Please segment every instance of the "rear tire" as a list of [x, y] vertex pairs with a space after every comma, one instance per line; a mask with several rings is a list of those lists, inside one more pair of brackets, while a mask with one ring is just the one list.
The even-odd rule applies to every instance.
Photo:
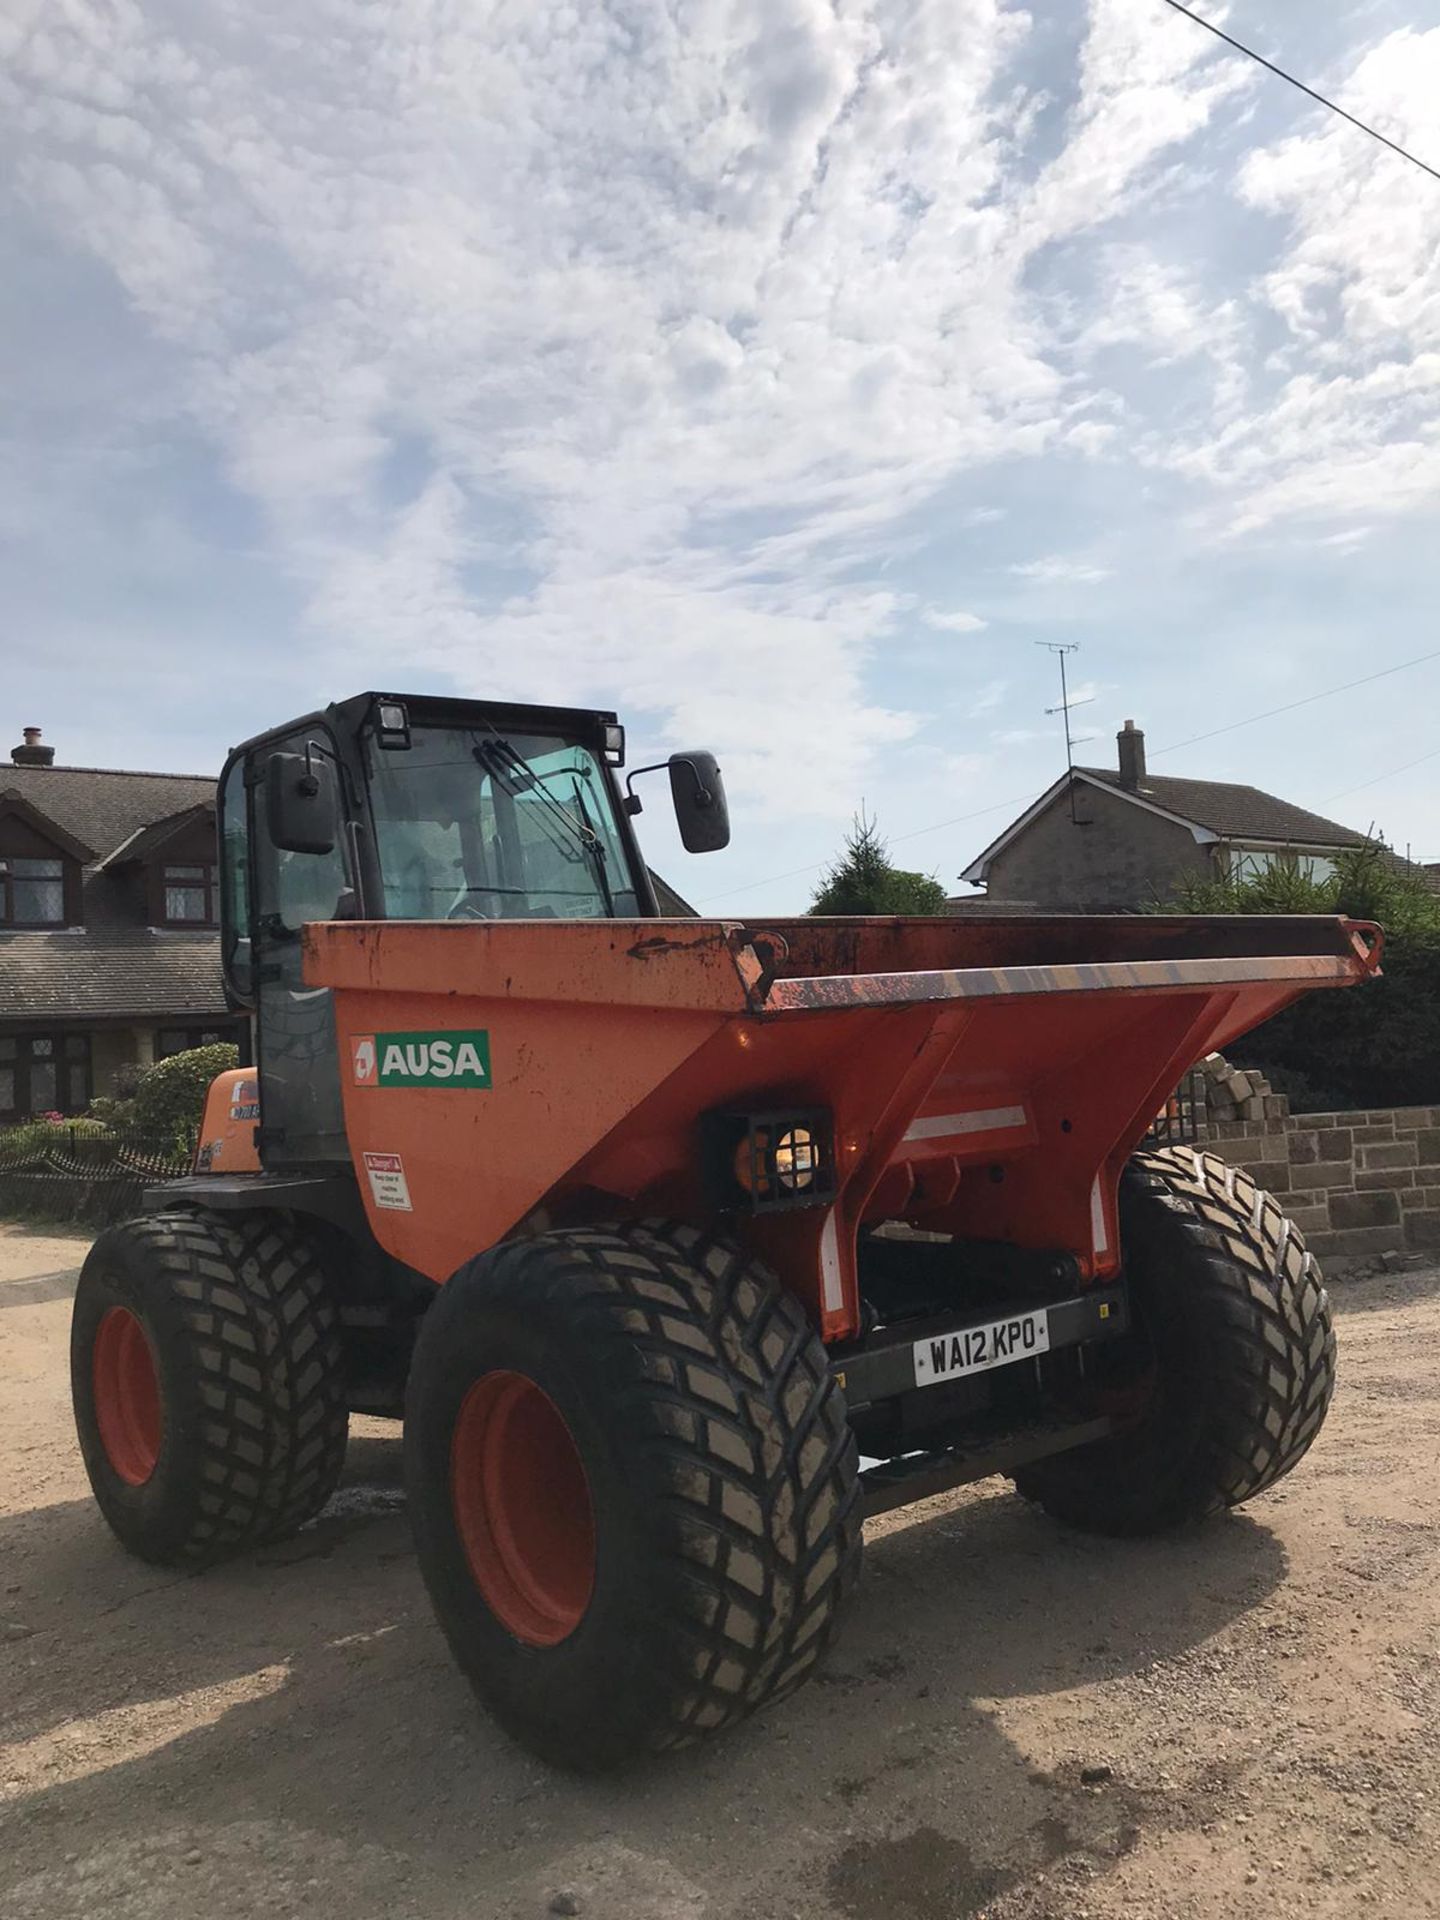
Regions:
[[1018, 1491], [1056, 1517], [1085, 1530], [1124, 1536], [1153, 1534], [1248, 1500], [1272, 1485], [1297, 1464], [1320, 1431], [1335, 1384], [1335, 1343], [1327, 1297], [1316, 1262], [1276, 1201], [1243, 1173], [1215, 1157], [1178, 1146], [1136, 1156], [1121, 1185], [1121, 1233], [1136, 1330], [1107, 1364], [1129, 1365], [1132, 1380], [1148, 1370], [1148, 1399], [1135, 1427], [1114, 1438], [1037, 1463], [1015, 1477]]
[[75, 1298], [71, 1344], [72, 1397], [79, 1443], [98, 1505], [122, 1544], [139, 1557], [160, 1564], [201, 1565], [293, 1532], [327, 1503], [343, 1466], [347, 1429], [344, 1373], [337, 1319], [316, 1250], [301, 1230], [271, 1215], [218, 1216], [179, 1210], [124, 1222], [101, 1233], [84, 1263]]
[[563, 1231], [502, 1245], [471, 1262], [445, 1286], [422, 1324], [408, 1388], [405, 1443], [410, 1511], [422, 1573], [454, 1655], [484, 1703], [513, 1737], [559, 1767], [595, 1772], [725, 1727], [795, 1689], [817, 1665], [859, 1565], [858, 1457], [822, 1347], [799, 1306], [758, 1261], [687, 1226], [655, 1225]]

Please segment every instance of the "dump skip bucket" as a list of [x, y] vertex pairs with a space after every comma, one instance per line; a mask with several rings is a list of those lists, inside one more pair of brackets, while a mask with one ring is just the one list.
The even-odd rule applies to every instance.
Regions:
[[860, 1226], [898, 1217], [936, 1231], [1073, 1254], [1084, 1279], [1101, 1282], [1119, 1269], [1116, 1187], [1124, 1163], [1186, 1068], [1310, 990], [1350, 984], [1378, 970], [1379, 931], [1337, 918], [786, 920], [759, 927], [708, 921], [325, 923], [306, 928], [305, 981], [333, 989], [347, 1128], [372, 1228], [388, 1250], [437, 1282], [513, 1231], [652, 1213], [701, 1221], [714, 1218], [713, 1116], [823, 1115], [831, 1178], [812, 1203], [766, 1212], [732, 1193], [729, 1226], [779, 1264], [830, 1339], [856, 1331], [855, 1238]]

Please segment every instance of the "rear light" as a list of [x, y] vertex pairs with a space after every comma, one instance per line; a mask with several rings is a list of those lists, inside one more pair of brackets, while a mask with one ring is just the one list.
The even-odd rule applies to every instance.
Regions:
[[603, 729], [603, 756], [606, 764], [614, 766], [623, 766], [625, 754], [625, 730], [623, 726], [615, 723], [606, 723]]
[[836, 1192], [833, 1123], [827, 1110], [784, 1109], [755, 1113], [718, 1113], [703, 1117], [704, 1173], [713, 1204], [724, 1210], [746, 1209], [757, 1212], [830, 1204]]

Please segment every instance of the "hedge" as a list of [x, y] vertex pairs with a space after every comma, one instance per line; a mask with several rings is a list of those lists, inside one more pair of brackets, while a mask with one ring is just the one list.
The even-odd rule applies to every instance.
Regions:
[[1237, 1063], [1263, 1070], [1279, 1092], [1288, 1092], [1297, 1111], [1440, 1104], [1440, 900], [1419, 872], [1380, 845], [1342, 856], [1334, 876], [1318, 882], [1307, 879], [1298, 861], [1285, 861], [1257, 880], [1203, 882], [1187, 888], [1171, 908], [1204, 913], [1342, 913], [1383, 924], [1387, 934], [1382, 977], [1349, 990], [1313, 992], [1230, 1047]]

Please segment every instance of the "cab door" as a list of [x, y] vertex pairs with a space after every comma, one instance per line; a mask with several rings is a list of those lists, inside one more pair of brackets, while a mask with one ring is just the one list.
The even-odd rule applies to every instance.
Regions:
[[306, 987], [301, 976], [302, 929], [307, 922], [334, 920], [355, 898], [343, 832], [327, 853], [296, 853], [276, 848], [267, 822], [267, 765], [273, 754], [323, 751], [334, 762], [334, 743], [325, 728], [315, 725], [267, 742], [251, 756], [247, 769], [253, 855], [252, 976], [256, 1023], [256, 1054], [261, 1084], [261, 1158], [267, 1169], [349, 1161], [343, 1117], [331, 991]]

